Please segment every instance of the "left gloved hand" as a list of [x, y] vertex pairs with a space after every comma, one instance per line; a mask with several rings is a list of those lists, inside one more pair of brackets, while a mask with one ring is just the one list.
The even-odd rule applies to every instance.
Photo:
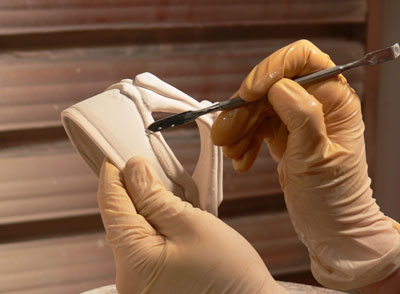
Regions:
[[116, 267], [116, 286], [120, 294], [145, 293], [265, 293], [275, 294], [286, 293], [284, 289], [275, 282], [260, 257], [251, 245], [238, 233], [213, 215], [194, 207], [166, 190], [149, 162], [141, 157], [134, 157], [127, 164], [122, 175], [117, 168], [108, 161], [104, 162], [101, 170], [98, 194], [98, 201], [108, 240], [114, 255]]

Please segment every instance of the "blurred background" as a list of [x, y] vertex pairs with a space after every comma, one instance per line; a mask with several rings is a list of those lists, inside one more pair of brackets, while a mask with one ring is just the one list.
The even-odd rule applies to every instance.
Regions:
[[[99, 93], [112, 84], [147, 70], [199, 100], [224, 101], [235, 92], [246, 75], [257, 63], [277, 49], [299, 39], [309, 39], [331, 56], [335, 63], [342, 64], [362, 57], [365, 52], [392, 45], [399, 41], [399, 26], [400, 2], [395, 0], [374, 1], [362, 0], [287, 0], [283, 1], [261, 0], [57, 0], [0, 0], [0, 294], [74, 293], [114, 283], [114, 267], [112, 255], [106, 241], [96, 201], [97, 179], [73, 149], [61, 125], [60, 112], [68, 106]], [[229, 160], [224, 161], [224, 201], [220, 208], [220, 217], [247, 238], [259, 252], [276, 279], [316, 285], [310, 273], [307, 251], [296, 237], [287, 214], [278, 181], [275, 164], [265, 148], [250, 172], [240, 175], [234, 172]], [[344, 74], [363, 100], [369, 169], [378, 203], [388, 215], [400, 221], [400, 137], [399, 62], [392, 62], [373, 68], [358, 68]], [[188, 171], [193, 171], [199, 152], [199, 138], [196, 129], [190, 126], [166, 131], [164, 136]]]

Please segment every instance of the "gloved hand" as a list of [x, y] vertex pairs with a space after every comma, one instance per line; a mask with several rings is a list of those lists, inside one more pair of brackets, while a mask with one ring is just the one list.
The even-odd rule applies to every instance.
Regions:
[[308, 249], [311, 260], [311, 268], [315, 278], [325, 286], [343, 290], [361, 287], [383, 279], [400, 267], [400, 250], [399, 225], [382, 213], [373, 198], [367, 171], [363, 133], [364, 129], [359, 98], [342, 75], [303, 87], [290, 79], [335, 66], [328, 55], [324, 54], [309, 41], [301, 40], [279, 50], [264, 60], [254, 68], [243, 82], [237, 94], [244, 100], [254, 101], [267, 94], [269, 99], [263, 99], [244, 107], [222, 112], [212, 127], [212, 138], [215, 144], [223, 147], [225, 155], [233, 159], [235, 168], [241, 172], [249, 169], [257, 155], [263, 139], [267, 142], [271, 155], [277, 160], [281, 186], [292, 222], [299, 237]]
[[141, 157], [134, 157], [127, 164], [122, 174], [108, 161], [104, 162], [101, 170], [98, 194], [98, 201], [108, 240], [114, 255], [116, 267], [116, 283], [119, 294], [148, 293], [265, 293], [277, 294], [286, 292], [273, 279], [260, 257], [254, 249], [241, 235], [212, 215], [197, 208], [166, 191], [161, 181], [148, 161]]

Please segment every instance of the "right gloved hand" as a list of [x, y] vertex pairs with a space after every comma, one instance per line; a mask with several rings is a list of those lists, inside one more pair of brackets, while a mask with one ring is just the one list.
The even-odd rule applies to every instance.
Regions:
[[[225, 155], [233, 159], [235, 168], [241, 172], [250, 168], [264, 139], [267, 143], [272, 156], [277, 160], [281, 186], [292, 222], [299, 237], [308, 249], [311, 260], [311, 268], [315, 278], [322, 284], [328, 287], [344, 290], [363, 287], [383, 279], [400, 268], [400, 232], [398, 224], [383, 214], [372, 197], [367, 169], [363, 132], [364, 126], [362, 119], [360, 100], [342, 75], [303, 87], [290, 79], [334, 66], [328, 55], [324, 54], [310, 42], [302, 40], [282, 48], [264, 60], [254, 68], [243, 82], [238, 93], [242, 99], [256, 102], [243, 107], [222, 112], [212, 127], [212, 138], [215, 144], [222, 146]], [[268, 100], [259, 99], [268, 93]]]
[[196, 208], [167, 191], [150, 163], [142, 157], [135, 157], [129, 160], [122, 174], [110, 161], [105, 161], [101, 169], [98, 196], [99, 205], [108, 240], [114, 255], [116, 267], [116, 284], [119, 294], [148, 293], [235, 293], [240, 294], [245, 293], [282, 294], [287, 292], [275, 282], [259, 255], [251, 245], [237, 232], [210, 213]]

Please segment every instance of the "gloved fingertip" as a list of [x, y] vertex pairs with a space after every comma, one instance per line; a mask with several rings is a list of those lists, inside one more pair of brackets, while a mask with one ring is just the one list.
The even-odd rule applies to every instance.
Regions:
[[232, 160], [233, 166], [235, 170], [236, 171], [240, 173], [244, 173], [250, 169], [251, 168], [251, 164], [249, 165], [247, 161], [242, 158], [240, 159], [234, 159]]
[[135, 156], [130, 158], [126, 164], [122, 172], [127, 186], [128, 190], [136, 190], [141, 187], [143, 188], [147, 181], [147, 174], [148, 174], [147, 170], [152, 167], [149, 164], [147, 159], [141, 156]]
[[224, 125], [220, 123], [223, 119], [224, 118], [220, 114], [215, 120], [211, 128], [210, 134], [213, 144], [217, 146], [221, 146], [225, 144], [224, 140], [226, 138], [221, 137], [222, 130], [224, 127]]
[[245, 152], [242, 156], [242, 157], [238, 159], [234, 159], [233, 162], [234, 169], [240, 173], [243, 173], [249, 170], [253, 165], [256, 159], [261, 147], [261, 145], [263, 141], [261, 137], [253, 137], [252, 141]]
[[211, 138], [215, 146], [219, 146], [230, 145], [238, 139], [245, 133], [248, 124], [247, 119], [252, 110], [244, 111], [237, 108], [222, 111], [218, 116], [214, 122], [211, 128]]
[[103, 161], [100, 171], [100, 178], [107, 176], [117, 177], [119, 173], [119, 171], [117, 167], [107, 158], [106, 157]]
[[113, 213], [135, 213], [136, 211], [129, 196], [126, 191], [123, 181], [123, 177], [119, 169], [112, 163], [106, 158], [103, 162], [100, 173], [99, 182], [99, 187], [97, 195], [97, 199], [101, 214], [103, 218], [104, 224], [107, 227], [108, 224], [113, 223], [119, 221], [112, 216], [110, 217]]
[[99, 180], [100, 191], [104, 191], [106, 192], [110, 190], [113, 183], [121, 181], [120, 175], [120, 171], [119, 170], [109, 159], [105, 158], [100, 169]]
[[143, 165], [146, 165], [146, 161], [148, 161], [145, 157], [139, 156], [134, 156], [128, 160], [123, 170], [123, 174], [127, 176], [130, 175], [143, 168]]
[[127, 189], [133, 201], [135, 202], [135, 199], [144, 198], [148, 195], [152, 193], [156, 186], [159, 188], [165, 188], [162, 182], [159, 178], [154, 168], [151, 163], [148, 159], [141, 156], [135, 156], [128, 160], [127, 164], [123, 170], [123, 175]]

